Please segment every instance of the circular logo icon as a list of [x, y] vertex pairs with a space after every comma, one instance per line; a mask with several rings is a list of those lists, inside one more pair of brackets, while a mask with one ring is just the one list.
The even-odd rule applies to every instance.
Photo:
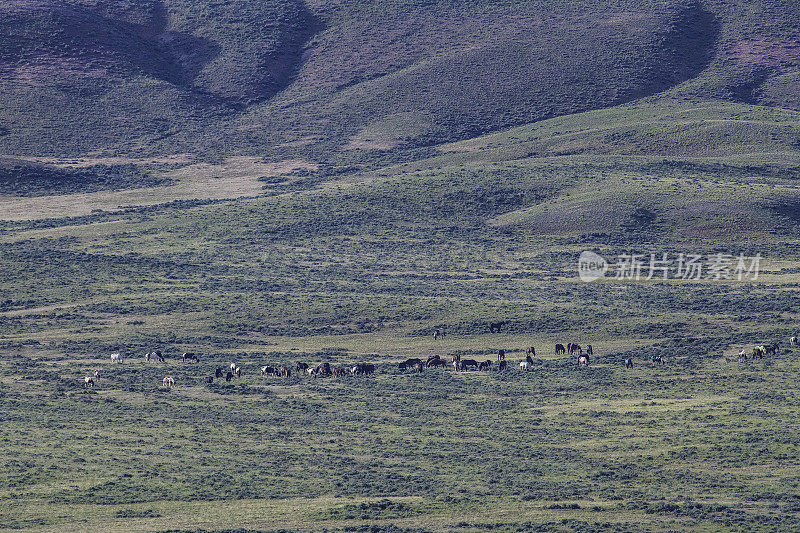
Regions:
[[583, 251], [580, 255], [578, 263], [578, 271], [581, 281], [586, 282], [594, 281], [605, 276], [608, 269], [608, 264], [602, 256], [590, 251]]

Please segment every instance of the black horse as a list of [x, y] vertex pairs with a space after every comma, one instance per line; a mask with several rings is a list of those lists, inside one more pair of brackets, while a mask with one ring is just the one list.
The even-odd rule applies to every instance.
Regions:
[[398, 365], [399, 369], [403, 371], [410, 368], [414, 368], [418, 363], [423, 366], [423, 362], [417, 358], [410, 358], [403, 362]]
[[564, 345], [562, 344], [556, 344], [555, 347], [555, 354], [558, 355], [565, 354], [566, 351]]
[[498, 322], [491, 322], [489, 323], [490, 333], [494, 333], [495, 332], [500, 333], [502, 328], [502, 327], [505, 323], [504, 321], [500, 321]]

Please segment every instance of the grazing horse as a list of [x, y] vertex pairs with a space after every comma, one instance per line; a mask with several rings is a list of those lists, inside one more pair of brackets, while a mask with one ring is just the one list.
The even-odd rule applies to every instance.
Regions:
[[164, 363], [165, 361], [165, 359], [161, 351], [157, 350], [153, 353], [155, 353], [155, 357], [160, 361], [158, 362]]
[[225, 376], [225, 378], [226, 382], [230, 382], [234, 376], [234, 375], [232, 372], [228, 371]]
[[529, 364], [529, 365], [533, 365], [534, 362], [533, 361], [532, 357], [530, 355], [526, 355], [526, 362], [530, 363]]
[[173, 377], [169, 376], [168, 376], [163, 379], [163, 386], [166, 387], [170, 388], [174, 386], [175, 385], [175, 381]]
[[797, 336], [793, 336], [789, 338], [790, 344], [790, 346], [794, 346], [798, 345], [798, 338]]
[[216, 378], [220, 378], [224, 377], [223, 371], [224, 373], [224, 371], [222, 367], [217, 367], [215, 371], [215, 376]]
[[434, 340], [439, 340], [437, 339], [442, 338], [445, 336], [445, 332], [444, 327], [438, 327], [434, 332]]
[[532, 368], [530, 363], [527, 361], [521, 361], [519, 364], [521, 371], [526, 372], [528, 372]]
[[460, 369], [462, 370], [466, 370], [471, 367], [477, 370], [479, 368], [479, 364], [476, 360], [468, 359], [466, 360], [462, 360], [460, 363]]
[[569, 343], [567, 348], [569, 355], [574, 355], [575, 353], [582, 354], [582, 350], [579, 344], [575, 343]]
[[480, 363], [478, 369], [478, 370], [483, 371], [487, 371], [491, 369], [492, 362], [491, 360], [487, 360], [485, 361]]
[[746, 361], [747, 361], [748, 358], [747, 353], [743, 348], [738, 354], [738, 359], [742, 359]]
[[287, 378], [291, 376], [291, 372], [289, 368], [287, 366], [283, 365], [279, 367], [278, 371], [281, 377], [287, 377]]
[[123, 359], [120, 353], [112, 353], [110, 357], [111, 361], [114, 362], [122, 363], [123, 361]]
[[447, 363], [443, 359], [439, 358], [430, 362], [430, 364], [426, 366], [435, 368], [438, 367], [446, 368], [447, 367]]
[[231, 363], [230, 366], [230, 371], [235, 373], [236, 365], [235, 363]]
[[309, 376], [316, 377], [317, 371], [317, 369], [310, 367], [306, 369], [306, 372]]
[[96, 379], [100, 377], [100, 370], [95, 370], [94, 373], [94, 378]]
[[503, 325], [505, 324], [505, 321], [500, 321], [496, 322], [491, 322], [489, 323], [490, 333], [494, 333], [495, 332], [500, 333]]
[[261, 375], [264, 376], [268, 375], [272, 376], [277, 375], [277, 372], [275, 368], [270, 366], [264, 366], [260, 369], [261, 371]]
[[626, 357], [624, 361], [625, 367], [628, 368], [633, 368], [634, 363], [632, 357]]
[[424, 369], [424, 364], [420, 361], [419, 361], [414, 364], [414, 368], [418, 373], [422, 373]]
[[214, 380], [214, 377], [212, 376], [208, 376], [204, 378], [205, 383], [210, 384], [212, 384]]
[[498, 362], [506, 360], [505, 359], [505, 350], [501, 349], [498, 352]]
[[145, 355], [145, 361], [146, 363], [150, 361], [151, 357], [151, 353], [149, 352], [148, 351]]
[[592, 345], [587, 345], [587, 347], [586, 351], [587, 355], [592, 356], [593, 354], [593, 349]]
[[324, 362], [317, 366], [316, 373], [318, 375], [332, 375], [332, 371], [329, 363], [328, 362]]
[[564, 345], [562, 344], [556, 344], [555, 347], [555, 353], [556, 355], [560, 355], [565, 354], [566, 351]]
[[526, 356], [530, 356], [535, 357], [536, 355], [535, 349], [533, 346], [526, 348]]
[[374, 365], [367, 363], [357, 363], [350, 370], [351, 374], [355, 375], [364, 374], [366, 375], [374, 373]]
[[653, 355], [651, 358], [651, 365], [662, 365], [664, 364], [663, 357], [660, 355]]
[[753, 348], [752, 355], [753, 359], [757, 358], [762, 359], [766, 352], [766, 347], [762, 345], [760, 346], [756, 346]]
[[296, 371], [299, 373], [306, 373], [309, 366], [307, 363], [301, 362], [297, 362], [296, 365]]
[[415, 368], [415, 367], [417, 363], [422, 364], [421, 360], [417, 358], [410, 358], [403, 362], [398, 365], [399, 369], [402, 371], [406, 370], [410, 368]]
[[341, 377], [345, 375], [345, 369], [341, 367], [335, 367], [332, 369], [332, 373], [333, 377]]
[[441, 359], [439, 355], [432, 355], [428, 357], [426, 361], [425, 366], [429, 368], [429, 367], [437, 365], [440, 360], [441, 362]]
[[578, 358], [578, 365], [581, 366], [589, 366], [589, 356], [587, 355], [580, 355]]
[[85, 387], [90, 387], [94, 388], [95, 383], [93, 378], [89, 376], [86, 376], [84, 379]]
[[498, 365], [498, 370], [501, 371], [505, 370], [507, 368], [507, 364], [506, 360], [501, 360]]
[[197, 362], [199, 363], [199, 359], [195, 353], [191, 352], [186, 352], [188, 353], [183, 353], [182, 357], [182, 361], [185, 362], [192, 360], [192, 361]]
[[241, 377], [241, 368], [238, 366], [236, 366], [234, 372], [234, 373], [237, 378], [240, 377]]

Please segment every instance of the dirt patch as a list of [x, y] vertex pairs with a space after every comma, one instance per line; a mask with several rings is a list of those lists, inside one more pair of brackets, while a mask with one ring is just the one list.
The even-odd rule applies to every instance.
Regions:
[[733, 48], [733, 55], [739, 60], [745, 63], [762, 66], [776, 66], [796, 64], [800, 64], [800, 39], [789, 41], [764, 38], [759, 39], [745, 40], [737, 42]]
[[[289, 160], [274, 162], [263, 162], [259, 157], [233, 157], [220, 164], [198, 163], [161, 174], [176, 183], [167, 186], [119, 191], [105, 191], [24, 198], [0, 194], [0, 218], [7, 220], [26, 220], [88, 215], [95, 210], [115, 211], [126, 207], [156, 205], [178, 200], [230, 199], [257, 196], [263, 193], [263, 182], [259, 181], [259, 177], [284, 175], [300, 169], [315, 170], [318, 165], [302, 160]], [[76, 159], [71, 164], [83, 164], [84, 160]]]

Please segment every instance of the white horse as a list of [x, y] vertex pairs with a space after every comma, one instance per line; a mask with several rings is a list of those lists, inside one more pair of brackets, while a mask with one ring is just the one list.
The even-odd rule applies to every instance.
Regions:
[[94, 380], [92, 377], [88, 376], [87, 376], [84, 378], [85, 382], [85, 386], [94, 388]]
[[794, 346], [798, 345], [798, 338], [797, 336], [793, 336], [791, 337], [790, 338], [790, 346]]
[[123, 359], [120, 353], [112, 353], [110, 357], [111, 361], [114, 362], [122, 363], [123, 361]]
[[520, 368], [523, 372], [527, 372], [531, 369], [531, 365], [527, 360], [525, 361], [521, 361], [519, 364]]
[[589, 366], [589, 357], [586, 355], [580, 355], [578, 358], [578, 365], [581, 366]]
[[175, 385], [175, 381], [173, 377], [168, 376], [163, 379], [163, 386], [166, 387], [170, 388], [174, 386]]
[[235, 363], [231, 363], [230, 366], [230, 371], [234, 373], [237, 367]]

